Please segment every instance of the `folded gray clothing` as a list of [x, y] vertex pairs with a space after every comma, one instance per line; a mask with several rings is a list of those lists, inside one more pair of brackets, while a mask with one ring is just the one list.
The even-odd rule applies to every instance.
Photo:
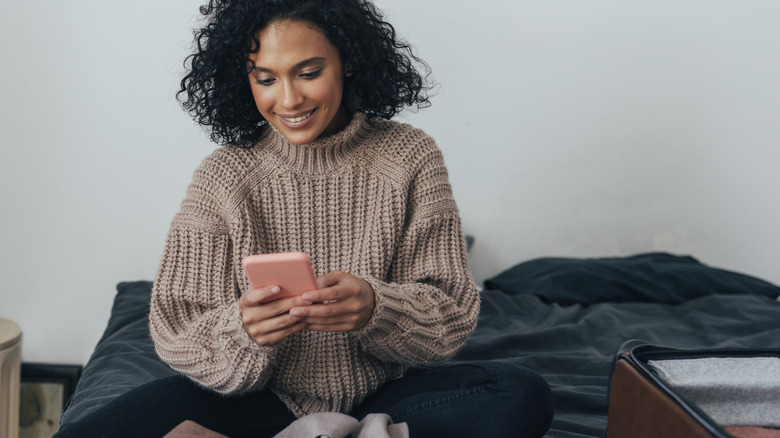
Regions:
[[719, 424], [725, 426], [747, 426], [780, 427], [780, 358], [774, 357], [708, 357], [710, 358], [651, 360], [647, 363], [658, 375], [664, 381], [686, 399], [695, 404]]
[[278, 434], [274, 438], [397, 438], [409, 438], [408, 427], [406, 423], [393, 424], [389, 416], [385, 414], [369, 414], [360, 422], [356, 419], [348, 415], [339, 413], [326, 412], [312, 414], [299, 418]]

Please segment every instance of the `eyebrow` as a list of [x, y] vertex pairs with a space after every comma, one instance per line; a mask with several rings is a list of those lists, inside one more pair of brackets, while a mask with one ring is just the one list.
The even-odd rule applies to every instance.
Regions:
[[[293, 69], [301, 68], [307, 65], [315, 62], [327, 60], [323, 57], [312, 57], [299, 62], [293, 66]], [[256, 71], [268, 72], [272, 72], [271, 69], [260, 66], [253, 66], [253, 70]]]

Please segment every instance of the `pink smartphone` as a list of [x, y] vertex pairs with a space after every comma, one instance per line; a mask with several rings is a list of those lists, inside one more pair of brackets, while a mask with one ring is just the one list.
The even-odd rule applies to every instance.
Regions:
[[242, 263], [252, 288], [258, 288], [277, 284], [281, 290], [274, 296], [273, 300], [300, 295], [306, 291], [319, 289], [316, 283], [316, 277], [308, 255], [302, 252], [291, 252], [287, 253], [280, 253], [262, 254], [247, 256]]

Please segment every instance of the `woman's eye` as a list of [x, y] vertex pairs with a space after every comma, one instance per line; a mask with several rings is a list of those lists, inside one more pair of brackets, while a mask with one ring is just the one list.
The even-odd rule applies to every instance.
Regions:
[[322, 70], [315, 70], [317, 71], [307, 72], [302, 72], [300, 75], [301, 78], [306, 79], [313, 79], [319, 76], [320, 75]]
[[268, 86], [274, 83], [275, 79], [271, 78], [267, 79], [257, 79], [256, 83], [260, 85], [267, 86]]

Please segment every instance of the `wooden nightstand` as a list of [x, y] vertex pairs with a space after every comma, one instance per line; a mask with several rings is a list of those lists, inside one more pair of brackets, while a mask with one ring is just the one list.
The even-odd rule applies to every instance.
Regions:
[[18, 325], [9, 320], [0, 318], [0, 438], [17, 438], [19, 431], [19, 406], [20, 384], [21, 356], [22, 331]]

